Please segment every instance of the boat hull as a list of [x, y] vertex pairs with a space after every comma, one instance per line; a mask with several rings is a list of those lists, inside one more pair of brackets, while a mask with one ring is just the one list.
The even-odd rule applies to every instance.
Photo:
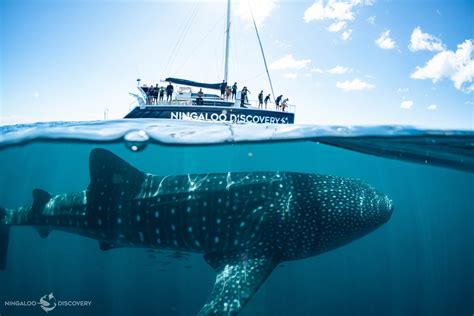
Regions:
[[150, 118], [165, 119], [188, 120], [210, 121], [217, 122], [228, 122], [240, 124], [250, 123], [259, 124], [294, 124], [294, 113], [277, 111], [263, 110], [243, 108], [233, 107], [203, 106], [165, 106], [159, 105], [157, 106], [147, 106], [143, 107], [137, 106], [124, 117], [127, 118]]

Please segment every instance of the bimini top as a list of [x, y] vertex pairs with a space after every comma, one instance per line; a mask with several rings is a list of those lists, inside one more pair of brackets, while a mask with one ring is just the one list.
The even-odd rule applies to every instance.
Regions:
[[221, 83], [214, 83], [216, 84], [209, 83], [205, 83], [197, 82], [185, 79], [173, 78], [166, 78], [165, 81], [181, 85], [203, 88], [219, 90], [223, 84], [227, 87], [227, 82]]

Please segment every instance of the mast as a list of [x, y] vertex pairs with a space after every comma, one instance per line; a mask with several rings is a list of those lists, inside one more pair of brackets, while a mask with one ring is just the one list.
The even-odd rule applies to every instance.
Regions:
[[230, 34], [230, 28], [231, 22], [230, 20], [231, 0], [227, 0], [227, 17], [226, 36], [226, 43], [225, 58], [224, 77], [224, 81], [227, 82], [228, 80], [228, 68], [229, 54]]

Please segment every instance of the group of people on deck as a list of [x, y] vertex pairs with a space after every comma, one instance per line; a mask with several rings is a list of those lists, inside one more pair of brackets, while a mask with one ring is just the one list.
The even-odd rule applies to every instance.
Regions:
[[[280, 110], [284, 112], [288, 106], [288, 103], [289, 99], [287, 98], [283, 100], [283, 95], [279, 95], [275, 100], [275, 104], [276, 110]], [[263, 105], [265, 105], [265, 109], [267, 109], [267, 105], [271, 98], [271, 96], [269, 93], [264, 99], [264, 94], [262, 89], [258, 96], [258, 107], [259, 109], [263, 109]]]
[[[234, 100], [236, 99], [238, 89], [236, 81], [232, 86], [227, 85], [226, 81], [223, 81], [220, 87], [221, 97], [222, 99], [229, 100], [229, 99]], [[267, 109], [268, 103], [271, 102], [271, 95], [269, 94], [265, 97], [262, 89], [258, 96], [258, 108], [263, 110], [263, 105], [265, 105], [265, 109]], [[275, 100], [276, 110], [280, 110], [284, 112], [288, 106], [289, 98], [283, 99], [283, 95], [279, 95]], [[241, 91], [241, 106], [244, 106], [244, 104], [249, 103], [248, 95], [251, 93], [245, 85]]]
[[[146, 104], [152, 105], [156, 105], [164, 101], [164, 97], [166, 93], [166, 101], [171, 102], [174, 91], [174, 87], [170, 81], [166, 87], [156, 84], [155, 86], [151, 85], [148, 88], [145, 84], [142, 88], [146, 88], [146, 98], [147, 96]], [[230, 87], [224, 80], [220, 86], [221, 98], [224, 100], [236, 100], [238, 90], [237, 81]], [[271, 104], [271, 95], [269, 94], [264, 97], [264, 93], [262, 89], [258, 96], [258, 108], [263, 109], [264, 104], [266, 110], [269, 102]], [[283, 99], [283, 95], [279, 95], [275, 100], [276, 110], [280, 110], [284, 112], [288, 106], [288, 98]], [[241, 91], [240, 101], [242, 106], [249, 103], [248, 95], [251, 93], [245, 85]], [[198, 93], [197, 104], [202, 106], [204, 93], [201, 88]]]
[[145, 84], [143, 87], [146, 88], [146, 98], [147, 96], [146, 104], [152, 105], [156, 105], [160, 102], [164, 102], [164, 97], [166, 93], [166, 101], [171, 103], [174, 90], [173, 84], [172, 86], [171, 81], [166, 87], [166, 88], [163, 86], [159, 86], [157, 83], [155, 86], [151, 85], [148, 88]]
[[227, 100], [232, 99], [230, 100], [235, 100], [237, 95], [237, 85], [236, 81], [232, 86], [226, 85], [228, 84], [224, 81], [223, 81], [220, 86], [221, 98]]

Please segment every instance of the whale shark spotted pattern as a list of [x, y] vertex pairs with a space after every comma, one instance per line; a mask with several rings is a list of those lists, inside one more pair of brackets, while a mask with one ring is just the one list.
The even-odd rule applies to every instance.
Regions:
[[47, 237], [51, 230], [66, 231], [98, 240], [101, 250], [108, 250], [121, 247], [137, 247], [176, 250], [203, 254], [206, 261], [217, 273], [214, 288], [198, 315], [236, 315], [280, 262], [310, 257], [346, 244], [374, 230], [389, 219], [393, 210], [393, 203], [388, 197], [361, 181], [338, 177], [288, 172], [251, 172], [160, 176], [143, 173], [112, 153], [104, 149], [93, 149], [90, 155], [90, 183], [86, 191], [52, 196], [45, 191], [38, 189], [33, 190], [33, 204], [14, 210], [0, 209], [0, 269], [6, 266], [9, 230], [12, 225], [34, 225], [42, 237]]

